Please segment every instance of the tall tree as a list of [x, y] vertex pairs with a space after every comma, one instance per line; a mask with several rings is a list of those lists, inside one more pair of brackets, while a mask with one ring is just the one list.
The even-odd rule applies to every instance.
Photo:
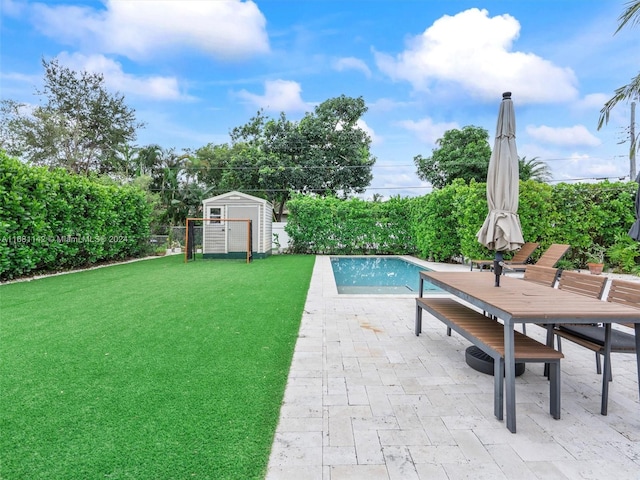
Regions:
[[227, 144], [214, 145], [216, 144], [208, 144], [196, 150], [190, 161], [190, 166], [199, 182], [211, 188], [216, 189], [224, 188], [221, 183], [224, 173], [229, 167], [231, 163], [233, 152], [233, 148]]
[[491, 154], [491, 150], [488, 141], [488, 132], [481, 127], [465, 126], [462, 130], [454, 129], [446, 131], [442, 137], [436, 141], [437, 148], [433, 149], [431, 158], [418, 155], [413, 159], [417, 169], [417, 174], [419, 178], [430, 183], [435, 188], [441, 188], [451, 183], [458, 178], [464, 179], [467, 183], [472, 179], [485, 183]]
[[370, 153], [371, 138], [359, 127], [358, 122], [367, 109], [363, 99], [342, 96], [328, 100], [318, 105], [312, 113], [307, 113], [300, 122], [290, 122], [282, 112], [278, 119], [268, 119], [261, 111], [246, 124], [232, 130], [231, 136], [234, 147], [244, 144], [244, 148], [234, 151], [229, 171], [223, 176], [223, 182], [238, 189], [247, 189], [264, 192], [265, 196], [278, 206], [277, 219], [281, 217], [285, 204], [292, 192], [347, 195], [353, 192], [363, 192], [372, 180], [371, 169], [376, 159]]
[[60, 65], [55, 58], [49, 62], [43, 59], [42, 64], [45, 71], [43, 91], [36, 91], [36, 95], [44, 98], [44, 102], [32, 109], [11, 100], [3, 100], [0, 130], [0, 145], [10, 153], [19, 156], [33, 164], [65, 167], [72, 172], [86, 174], [91, 171], [106, 173], [119, 169], [116, 152], [136, 139], [136, 130], [144, 125], [136, 121], [134, 110], [126, 105], [122, 94], [110, 94], [105, 88], [103, 75], [97, 73], [77, 72]]
[[549, 166], [544, 162], [535, 157], [531, 159], [527, 159], [525, 155], [521, 158], [519, 158], [519, 179], [524, 181], [528, 180], [532, 180], [543, 183], [552, 180], [552, 175]]
[[333, 194], [341, 193], [345, 197], [352, 192], [361, 194], [372, 181], [371, 169], [376, 159], [370, 153], [371, 138], [358, 126], [358, 122], [367, 109], [362, 98], [350, 98], [343, 95], [326, 101], [317, 106], [313, 114], [307, 114], [300, 123], [300, 131], [309, 148], [305, 155], [306, 173], [306, 188], [322, 193]]
[[[601, 110], [598, 125], [598, 129], [608, 122], [611, 110], [621, 101], [628, 100], [640, 99], [640, 73], [631, 79], [630, 83], [615, 90], [613, 97], [607, 101]], [[622, 14], [618, 17], [619, 25], [614, 35], [618, 33], [626, 24], [635, 25], [640, 23], [640, 0], [632, 0], [625, 3], [626, 7]], [[632, 139], [632, 148], [635, 148], [635, 139]]]
[[165, 210], [159, 221], [165, 225], [182, 225], [189, 214], [196, 212], [202, 199], [194, 192], [193, 179], [184, 173], [190, 155], [188, 152], [178, 153], [173, 149], [163, 149], [157, 146], [149, 146], [146, 153], [152, 158], [155, 164], [152, 171], [152, 178], [150, 189], [159, 196], [160, 202]]

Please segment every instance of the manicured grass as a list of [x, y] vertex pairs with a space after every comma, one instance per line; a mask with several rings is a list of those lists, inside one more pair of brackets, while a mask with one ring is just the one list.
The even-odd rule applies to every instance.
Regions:
[[0, 479], [258, 479], [264, 476], [315, 257], [280, 255], [248, 264], [232, 260], [197, 261], [184, 265], [182, 255], [0, 286]]

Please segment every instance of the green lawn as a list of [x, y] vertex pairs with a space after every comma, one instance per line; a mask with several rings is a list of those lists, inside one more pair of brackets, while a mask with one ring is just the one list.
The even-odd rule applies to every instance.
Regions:
[[31, 281], [0, 286], [0, 478], [9, 479], [256, 479], [264, 476], [315, 257], [278, 255], [249, 264], [233, 260], [200, 261], [184, 264], [182, 256], [173, 256]]

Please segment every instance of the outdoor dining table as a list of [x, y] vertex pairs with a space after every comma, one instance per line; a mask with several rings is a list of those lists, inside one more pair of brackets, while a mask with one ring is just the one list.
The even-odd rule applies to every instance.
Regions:
[[[610, 332], [612, 323], [635, 323], [636, 354], [638, 369], [638, 383], [640, 392], [640, 310], [620, 304], [607, 302], [508, 276], [503, 277], [499, 287], [494, 286], [494, 274], [479, 272], [444, 272], [420, 271], [419, 296], [423, 296], [424, 281], [427, 281], [452, 295], [458, 300], [462, 300], [503, 321], [504, 325], [505, 359], [505, 387], [507, 427], [512, 433], [516, 433], [514, 335], [514, 325], [521, 323], [534, 323], [547, 325], [550, 333], [553, 325], [566, 323], [577, 324], [603, 323], [605, 327], [605, 349], [610, 349]], [[607, 375], [603, 375], [603, 393], [608, 387]], [[606, 405], [603, 397], [601, 414], [606, 415]], [[547, 344], [553, 345], [553, 334], [547, 336]], [[606, 355], [605, 359], [604, 372], [610, 371]]]

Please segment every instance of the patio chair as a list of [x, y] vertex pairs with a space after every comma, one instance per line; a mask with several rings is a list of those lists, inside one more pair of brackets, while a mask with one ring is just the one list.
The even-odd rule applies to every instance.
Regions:
[[564, 290], [594, 298], [601, 299], [604, 292], [607, 281], [607, 277], [605, 276], [594, 275], [564, 270], [561, 274], [559, 279], [558, 288]]
[[523, 278], [525, 281], [529, 281], [550, 287], [554, 287], [560, 273], [560, 270], [556, 268], [534, 265], [529, 265], [526, 270]]
[[[566, 244], [551, 244], [533, 265], [553, 268], [558, 262], [567, 252], [570, 248], [570, 245]], [[529, 266], [526, 264], [521, 265], [513, 263], [510, 261], [504, 261], [504, 271], [526, 272], [526, 271]]]
[[[561, 270], [554, 268], [535, 265], [529, 265], [524, 274], [523, 280], [528, 281], [550, 287], [554, 287], [557, 280], [560, 274]], [[526, 335], [526, 324], [522, 323], [522, 332]], [[546, 328], [546, 325], [540, 325], [541, 327]]]
[[[523, 280], [528, 281], [542, 285], [552, 287], [554, 287], [559, 275], [560, 275], [561, 270], [554, 268], [535, 265], [529, 265], [524, 274]], [[522, 323], [522, 332], [526, 335], [526, 324]], [[546, 328], [546, 325], [540, 325], [541, 327]]]
[[[532, 254], [537, 248], [540, 244], [533, 242], [527, 242], [515, 253], [512, 259], [507, 262], [514, 264], [524, 264], [528, 261]], [[473, 266], [477, 265], [480, 270], [482, 270], [486, 267], [492, 269], [494, 260], [471, 260], [471, 270], [473, 270]]]
[[[600, 355], [605, 355], [605, 327], [598, 325], [564, 325], [555, 331], [558, 341], [558, 350], [561, 351], [560, 338], [564, 338], [595, 352], [597, 373], [602, 374]], [[640, 309], [640, 283], [628, 281], [612, 279], [607, 297], [607, 301], [621, 304]], [[625, 327], [634, 328], [633, 324], [623, 325], [624, 330], [611, 329], [611, 353], [636, 353], [635, 336], [633, 332], [627, 332]], [[608, 392], [603, 390], [603, 414], [606, 414], [606, 406], [608, 402]], [[606, 373], [609, 381], [613, 380], [610, 366], [610, 357], [604, 361], [610, 367]]]

